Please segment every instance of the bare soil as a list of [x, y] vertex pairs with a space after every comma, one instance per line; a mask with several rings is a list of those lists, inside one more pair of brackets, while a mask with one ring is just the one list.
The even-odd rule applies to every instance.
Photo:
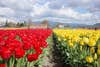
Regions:
[[49, 55], [44, 57], [46, 59], [42, 62], [43, 66], [44, 67], [65, 67], [62, 61], [61, 60], [60, 54], [56, 47], [56, 46], [53, 42], [53, 40], [51, 46], [50, 44]]

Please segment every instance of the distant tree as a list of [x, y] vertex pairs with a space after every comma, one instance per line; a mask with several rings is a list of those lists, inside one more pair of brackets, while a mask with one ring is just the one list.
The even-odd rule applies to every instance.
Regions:
[[48, 20], [43, 20], [41, 24], [47, 24], [48, 26], [48, 23], [49, 25]]
[[41, 24], [47, 25], [47, 28], [49, 28], [50, 24], [49, 26], [49, 21], [47, 20], [43, 20]]
[[19, 22], [16, 24], [16, 27], [24, 27], [25, 25], [25, 23]]
[[10, 23], [6, 22], [5, 27], [16, 27], [16, 24], [12, 22], [8, 22]]
[[24, 23], [20, 23], [19, 27], [20, 25], [20, 27], [24, 27]]
[[8, 27], [8, 20], [6, 20], [5, 27]]
[[27, 22], [25, 20], [24, 22], [24, 26], [27, 26]]
[[16, 25], [16, 27], [19, 27], [19, 21]]

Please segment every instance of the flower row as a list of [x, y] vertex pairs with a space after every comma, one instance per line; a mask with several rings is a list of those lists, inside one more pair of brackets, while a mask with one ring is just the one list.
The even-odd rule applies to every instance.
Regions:
[[100, 30], [91, 30], [75, 29], [66, 30], [62, 29], [64, 30], [60, 29], [54, 29], [53, 32], [54, 30], [54, 35], [55, 41], [57, 44], [57, 49], [58, 47], [60, 51], [66, 64], [68, 64], [73, 67], [90, 67], [88, 66], [92, 67], [90, 66], [95, 67], [100, 67], [99, 62], [100, 64]]
[[1, 56], [0, 61], [3, 61], [7, 63], [11, 61], [12, 57], [14, 62], [12, 62], [12, 64], [14, 63], [15, 65], [17, 59], [18, 60], [25, 58], [24, 61], [24, 62], [28, 61], [26, 62], [32, 62], [38, 60], [39, 55], [42, 54], [44, 48], [46, 48], [48, 44], [47, 44], [46, 40], [50, 35], [52, 31], [48, 29], [21, 29], [17, 30], [0, 30], [0, 58]]

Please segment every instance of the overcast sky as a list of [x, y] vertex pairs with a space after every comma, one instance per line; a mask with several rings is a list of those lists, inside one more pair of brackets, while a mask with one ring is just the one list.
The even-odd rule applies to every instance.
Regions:
[[16, 20], [16, 21], [18, 20], [19, 21], [26, 20], [30, 18], [32, 18], [34, 21], [46, 19], [54, 21], [58, 21], [66, 23], [72, 22], [74, 23], [78, 22], [76, 23], [83, 23], [87, 24], [90, 23], [88, 24], [100, 23], [100, 0], [0, 0], [0, 18], [4, 18]]

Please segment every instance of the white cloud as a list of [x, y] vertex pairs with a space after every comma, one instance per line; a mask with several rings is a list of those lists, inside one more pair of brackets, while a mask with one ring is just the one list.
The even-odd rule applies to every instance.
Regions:
[[0, 3], [0, 4], [10, 8], [12, 8], [16, 10], [28, 10], [32, 9], [32, 7], [34, 3], [35, 0], [34, 1], [30, 0], [26, 1], [28, 0], [19, 0], [21, 1], [15, 0], [1, 0]]
[[93, 15], [90, 13], [88, 13], [82, 14], [78, 12], [77, 12], [71, 8], [63, 8], [59, 10], [56, 10], [55, 13], [57, 13], [59, 15], [66, 15], [67, 17], [71, 17], [75, 19], [82, 19], [83, 18], [84, 19], [89, 18]]
[[0, 7], [0, 16], [13, 16], [15, 14], [14, 10], [10, 8], [6, 8]]
[[33, 11], [31, 12], [31, 16], [39, 16], [47, 11], [48, 11], [49, 8], [48, 7], [49, 2], [48, 2], [42, 6], [38, 4], [34, 5], [33, 7]]
[[[53, 16], [58, 17], [65, 17], [66, 19], [70, 18], [78, 20], [84, 20], [88, 18], [90, 19], [93, 15], [90, 13], [80, 14], [82, 13], [77, 12], [71, 8], [66, 8], [54, 9], [48, 8], [48, 4], [50, 3], [47, 3], [43, 5], [44, 6], [38, 5], [38, 4], [34, 6], [33, 12], [30, 14], [34, 17], [37, 17], [44, 16], [50, 13], [51, 15], [54, 14]], [[49, 17], [50, 17], [50, 16], [49, 15]]]
[[[12, 17], [11, 15], [13, 14], [13, 17], [19, 19], [23, 19], [23, 18], [19, 18], [25, 16], [28, 18], [29, 16], [30, 18], [29, 13], [32, 11], [33, 7], [33, 6], [35, 2], [35, 0], [19, 0], [21, 1], [17, 0], [0, 0], [0, 5], [1, 9], [0, 7], [1, 13], [0, 14], [2, 14], [6, 17]], [[15, 14], [14, 15], [14, 13], [15, 13]], [[26, 18], [24, 18], [24, 19], [25, 19]]]
[[[99, 22], [100, 14], [100, 3], [99, 5], [100, 0], [19, 0], [21, 1], [17, 0], [0, 0], [0, 14], [1, 18], [3, 15], [3, 17], [12, 18], [20, 20], [25, 20], [29, 18], [35, 19], [34, 20], [39, 18], [39, 20], [43, 18], [43, 19], [47, 18], [51, 20], [52, 17], [52, 20], [56, 19], [60, 21], [79, 21], [80, 23], [84, 21], [87, 22], [93, 22], [91, 21], [95, 22], [95, 21]], [[77, 11], [75, 11], [75, 7], [76, 9], [77, 7], [84, 8], [88, 10], [89, 11], [85, 13], [81, 13]]]

